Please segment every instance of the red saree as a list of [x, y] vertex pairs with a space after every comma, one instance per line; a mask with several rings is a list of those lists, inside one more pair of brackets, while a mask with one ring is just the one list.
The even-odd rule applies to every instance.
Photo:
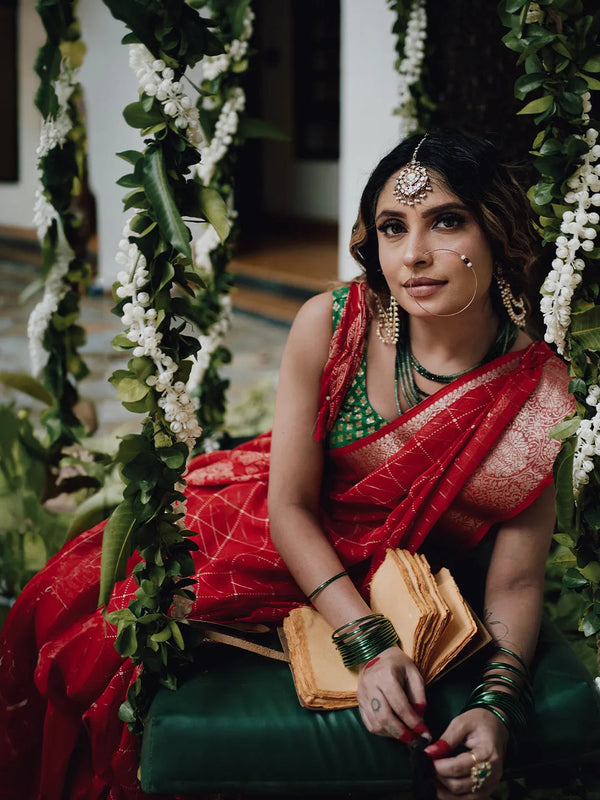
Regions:
[[[487, 364], [459, 379], [379, 431], [351, 445], [327, 451], [321, 514], [323, 529], [362, 586], [389, 546], [401, 546], [416, 550], [424, 543], [457, 553], [472, 548], [492, 525], [512, 517], [536, 498], [550, 480], [558, 443], [547, 438], [548, 430], [572, 410], [565, 368], [544, 344], [535, 344]], [[25, 588], [0, 635], [0, 799], [137, 800], [143, 797], [136, 778], [137, 742], [117, 719], [118, 707], [133, 676], [133, 666], [114, 651], [114, 633], [97, 609], [102, 524], [69, 543]], [[191, 616], [224, 620], [278, 621], [304, 598], [272, 546], [269, 535], [267, 497], [270, 435], [266, 434], [233, 451], [206, 454], [190, 462], [187, 490], [187, 526], [196, 533], [197, 598]], [[361, 288], [354, 284], [324, 372], [317, 434], [322, 436], [332, 422], [360, 360], [368, 317]], [[129, 579], [117, 585], [111, 607], [123, 607], [129, 602], [135, 584]]]

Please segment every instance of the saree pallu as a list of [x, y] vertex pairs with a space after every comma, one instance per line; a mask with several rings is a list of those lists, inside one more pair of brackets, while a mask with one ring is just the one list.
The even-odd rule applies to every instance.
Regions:
[[[381, 430], [351, 445], [327, 451], [321, 513], [324, 531], [363, 590], [388, 546], [415, 549], [432, 542], [442, 551], [459, 553], [475, 546], [491, 525], [511, 518], [535, 499], [549, 482], [559, 444], [547, 438], [549, 429], [572, 410], [565, 367], [544, 344], [533, 344], [525, 350], [505, 356], [464, 376]], [[137, 780], [137, 741], [118, 719], [118, 708], [134, 675], [134, 667], [114, 650], [114, 632], [97, 609], [102, 524], [69, 543], [24, 589], [0, 635], [0, 799], [137, 800], [144, 797]], [[232, 451], [201, 455], [190, 463], [187, 478], [187, 524], [200, 548], [194, 555], [198, 580], [191, 618], [279, 622], [290, 609], [306, 601], [270, 541], [267, 506], [270, 435], [266, 434]], [[356, 345], [343, 351], [332, 342], [332, 356], [324, 374], [323, 403], [333, 407], [351, 380], [356, 349], [360, 338], [357, 332]], [[110, 609], [126, 607], [136, 587], [131, 578], [116, 586]], [[355, 329], [364, 331], [364, 319]]]

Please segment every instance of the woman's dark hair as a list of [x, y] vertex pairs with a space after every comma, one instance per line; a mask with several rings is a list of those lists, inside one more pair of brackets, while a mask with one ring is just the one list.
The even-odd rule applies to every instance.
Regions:
[[[420, 146], [417, 157], [419, 163], [440, 175], [448, 189], [458, 197], [476, 217], [491, 245], [494, 263], [502, 269], [502, 273], [516, 296], [522, 295], [527, 298], [529, 272], [539, 253], [531, 221], [530, 207], [522, 189], [511, 169], [499, 163], [496, 148], [487, 140], [463, 131], [447, 129], [431, 131]], [[379, 196], [388, 179], [410, 161], [423, 135], [417, 134], [403, 141], [381, 160], [372, 173], [362, 194], [357, 221], [354, 226], [350, 243], [350, 253], [363, 269], [369, 286], [385, 303], [389, 296], [389, 290], [379, 264], [375, 211]], [[495, 280], [492, 285], [492, 299], [497, 310], [504, 309]]]

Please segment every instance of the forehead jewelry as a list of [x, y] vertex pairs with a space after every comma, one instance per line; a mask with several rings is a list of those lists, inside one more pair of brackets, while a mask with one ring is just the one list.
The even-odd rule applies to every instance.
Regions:
[[420, 203], [432, 189], [429, 175], [426, 168], [417, 160], [417, 155], [420, 148], [427, 137], [427, 133], [418, 144], [414, 151], [410, 162], [401, 169], [396, 178], [393, 192], [393, 196], [402, 204], [412, 206], [416, 203]]
[[[474, 279], [474, 285], [473, 294], [465, 306], [455, 312], [444, 314], [437, 314], [428, 310], [415, 297], [411, 295], [415, 303], [423, 310], [432, 316], [441, 317], [452, 317], [462, 313], [474, 302], [478, 289], [478, 282], [477, 275], [473, 268], [471, 260], [465, 255], [449, 249], [443, 248], [438, 248], [426, 252], [422, 255], [427, 255], [436, 252], [449, 252], [459, 257], [472, 274]], [[411, 290], [414, 274], [414, 270], [409, 280], [409, 286]]]

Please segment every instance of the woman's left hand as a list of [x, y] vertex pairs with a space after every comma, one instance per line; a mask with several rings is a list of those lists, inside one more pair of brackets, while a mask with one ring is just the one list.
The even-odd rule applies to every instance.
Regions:
[[[504, 756], [508, 740], [508, 730], [495, 715], [486, 709], [476, 708], [462, 713], [451, 722], [438, 741], [427, 747], [425, 751], [433, 760], [436, 779], [438, 800], [449, 800], [461, 795], [467, 795], [474, 800], [484, 800], [496, 788], [502, 777]], [[453, 754], [461, 745], [468, 748], [468, 752]], [[480, 777], [479, 785], [472, 771], [475, 766]]]

